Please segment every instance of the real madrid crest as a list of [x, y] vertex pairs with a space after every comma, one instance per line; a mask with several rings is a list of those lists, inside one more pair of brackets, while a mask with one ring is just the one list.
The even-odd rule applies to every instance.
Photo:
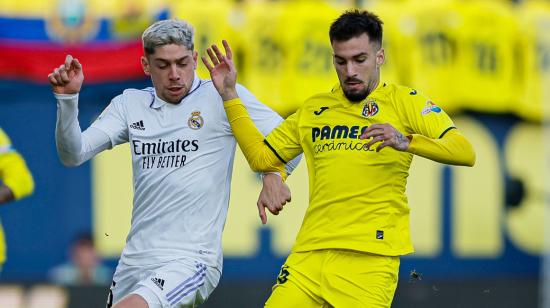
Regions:
[[362, 111], [362, 115], [367, 118], [371, 117], [377, 114], [379, 110], [379, 108], [377, 104], [374, 100], [370, 100], [365, 103], [365, 104]]
[[193, 111], [191, 116], [188, 120], [188, 127], [192, 129], [197, 130], [203, 127], [204, 123], [204, 119], [200, 116], [200, 111]]

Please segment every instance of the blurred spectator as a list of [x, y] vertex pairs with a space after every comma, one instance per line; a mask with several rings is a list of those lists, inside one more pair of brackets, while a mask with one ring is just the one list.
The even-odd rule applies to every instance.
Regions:
[[108, 285], [111, 281], [112, 273], [111, 269], [101, 263], [101, 261], [96, 251], [92, 237], [88, 234], [81, 234], [75, 238], [70, 248], [70, 261], [55, 267], [50, 271], [50, 279], [53, 283], [65, 285]]
[[[5, 132], [0, 127], [0, 205], [8, 203], [15, 200], [18, 200], [32, 194], [34, 187], [34, 182], [31, 174], [23, 158], [13, 147], [9, 138]], [[0, 224], [0, 271], [6, 259], [6, 248], [3, 229]]]

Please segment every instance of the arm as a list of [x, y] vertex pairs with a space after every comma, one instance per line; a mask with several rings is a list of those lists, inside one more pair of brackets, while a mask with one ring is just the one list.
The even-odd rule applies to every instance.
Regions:
[[56, 143], [58, 154], [61, 161], [65, 166], [77, 166], [88, 160], [97, 154], [104, 150], [111, 148], [111, 141], [108, 135], [98, 129], [91, 127], [82, 133], [79, 124], [77, 116], [78, 114], [78, 94], [66, 95], [55, 94], [57, 101]]
[[227, 56], [223, 55], [217, 46], [213, 44], [212, 48], [207, 49], [212, 65], [205, 57], [201, 57], [203, 62], [209, 71], [215, 87], [224, 101], [224, 107], [234, 135], [251, 168], [255, 171], [268, 171], [279, 172], [286, 177], [284, 162], [280, 161], [264, 142], [264, 136], [257, 128], [251, 119], [248, 112], [238, 96], [236, 88], [236, 79], [237, 73], [232, 58], [232, 52], [227, 42], [223, 40], [223, 43]]
[[441, 163], [455, 165], [470, 166], [474, 166], [476, 160], [476, 156], [473, 148], [470, 142], [456, 129], [452, 129], [445, 134], [441, 139], [433, 139], [417, 134], [410, 135], [411, 141], [407, 150], [406, 151]]
[[111, 142], [109, 136], [98, 129], [90, 128], [82, 134], [78, 120], [78, 94], [81, 88], [84, 78], [82, 66], [77, 59], [73, 59], [72, 56], [68, 55], [64, 64], [54, 70], [48, 77], [57, 101], [56, 143], [58, 154], [63, 164], [67, 166], [78, 166], [100, 152], [111, 147]]
[[[237, 95], [238, 95], [253, 121], [255, 125], [264, 136], [268, 135], [285, 120], [280, 115], [264, 104], [259, 101], [249, 90], [242, 86], [237, 84]], [[286, 172], [289, 176], [297, 166], [302, 157], [301, 154], [290, 160], [286, 160]], [[231, 130], [230, 126], [228, 129]]]
[[252, 170], [257, 171], [262, 171], [266, 172], [271, 171], [279, 172], [286, 177], [285, 166], [264, 142], [265, 137], [256, 127], [249, 115], [246, 109], [238, 97], [225, 101], [224, 99], [224, 106], [231, 126], [236, 139]]
[[456, 128], [451, 118], [431, 100], [417, 91], [406, 87], [396, 87], [393, 102], [395, 110], [405, 131], [406, 136], [389, 124], [374, 124], [368, 127], [359, 138], [373, 138], [367, 144], [368, 148], [377, 142], [381, 142], [375, 150], [379, 151], [384, 147], [389, 146], [399, 151], [405, 151], [439, 162], [454, 165], [474, 166], [475, 160], [475, 153], [471, 144]]
[[[214, 66], [207, 61], [205, 57], [201, 59], [210, 72], [213, 82], [224, 102], [224, 108], [234, 135], [251, 168], [255, 171], [273, 171], [283, 175], [283, 181], [286, 176], [285, 167], [285, 162], [279, 159], [271, 149], [264, 142], [264, 136], [255, 125], [250, 116], [247, 110], [239, 98], [236, 89], [236, 71], [233, 63], [231, 59], [232, 56], [230, 47], [225, 40], [223, 43], [227, 56], [226, 58], [215, 45], [207, 50]], [[263, 224], [267, 223], [267, 217], [265, 211], [266, 206], [272, 214], [276, 215], [280, 212], [287, 201], [290, 201], [290, 192], [279, 176], [274, 174], [266, 174], [263, 178], [263, 187], [257, 204], [260, 217]], [[295, 166], [291, 165], [292, 170]]]
[[366, 129], [360, 137], [362, 139], [373, 138], [367, 144], [368, 148], [377, 142], [381, 142], [375, 150], [378, 151], [387, 146], [391, 147], [399, 151], [405, 151], [417, 155], [442, 163], [454, 165], [473, 166], [475, 163], [475, 153], [473, 148], [469, 141], [456, 129], [451, 129], [440, 138], [436, 139], [430, 138], [420, 134], [413, 134], [406, 137], [389, 124], [373, 124]]
[[0, 155], [0, 174], [1, 178], [0, 185], [0, 204], [4, 204], [13, 200], [18, 200], [27, 196], [31, 195], [34, 190], [34, 183], [33, 178], [24, 160], [20, 154], [16, 152], [10, 152], [5, 154]]

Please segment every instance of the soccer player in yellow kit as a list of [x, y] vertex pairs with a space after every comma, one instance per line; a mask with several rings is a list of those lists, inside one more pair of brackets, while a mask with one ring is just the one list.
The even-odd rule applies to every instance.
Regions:
[[[10, 140], [6, 133], [0, 128], [0, 205], [16, 200], [18, 200], [32, 194], [34, 187], [34, 182], [31, 174], [22, 156], [14, 149]], [[6, 259], [6, 248], [3, 228], [0, 224], [0, 270]]]
[[291, 253], [282, 268], [266, 307], [390, 307], [398, 281], [399, 256], [413, 252], [409, 229], [409, 209], [405, 192], [409, 166], [415, 154], [443, 163], [471, 166], [475, 163], [475, 154], [471, 145], [441, 108], [414, 89], [380, 82], [380, 68], [384, 62], [384, 51], [381, 47], [382, 37], [382, 21], [369, 11], [346, 11], [332, 24], [329, 32], [333, 53], [333, 61], [340, 83], [332, 91], [313, 96], [265, 138], [254, 126], [235, 91], [236, 74], [229, 45], [224, 40], [225, 56], [216, 45], [207, 51], [211, 62], [203, 58], [217, 89], [224, 101], [224, 106], [236, 138], [251, 167], [258, 170], [284, 170], [284, 163], [303, 151], [308, 165], [310, 196], [310, 203]]

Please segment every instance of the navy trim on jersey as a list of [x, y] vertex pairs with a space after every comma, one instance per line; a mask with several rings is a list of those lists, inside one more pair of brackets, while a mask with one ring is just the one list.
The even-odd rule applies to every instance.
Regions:
[[449, 131], [453, 129], [457, 129], [456, 127], [452, 126], [448, 128], [439, 136], [439, 140], [440, 139]]
[[155, 93], [154, 88], [146, 88], [148, 89], [143, 89], [143, 91], [147, 92], [152, 96], [152, 100], [150, 104], [150, 108], [153, 108], [153, 105], [155, 101]]
[[264, 141], [264, 142], [271, 150], [277, 157], [282, 163], [286, 165], [287, 163], [277, 152], [268, 142], [265, 138]]
[[182, 98], [182, 100], [189, 96], [190, 95], [203, 85], [209, 82], [211, 82], [211, 80], [200, 80], [199, 78], [199, 84]]

